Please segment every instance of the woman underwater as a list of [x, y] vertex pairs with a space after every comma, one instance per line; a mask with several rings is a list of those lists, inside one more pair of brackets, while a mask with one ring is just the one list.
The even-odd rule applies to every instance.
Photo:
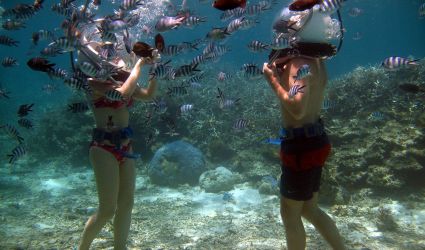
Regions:
[[[89, 78], [88, 82], [92, 92], [91, 99], [96, 126], [93, 130], [93, 139], [90, 145], [89, 158], [94, 170], [98, 194], [99, 204], [97, 212], [87, 220], [79, 246], [80, 250], [88, 249], [94, 239], [106, 223], [113, 217], [114, 239], [114, 249], [125, 249], [130, 227], [132, 209], [134, 201], [135, 179], [136, 174], [135, 167], [135, 159], [137, 155], [133, 153], [131, 142], [132, 130], [129, 126], [129, 113], [128, 109], [132, 104], [133, 100], [149, 100], [155, 95], [157, 85], [155, 79], [150, 79], [146, 89], [139, 87], [137, 81], [141, 74], [143, 65], [150, 63], [157, 58], [145, 57], [138, 59], [131, 71], [119, 70], [117, 74], [105, 81], [97, 79]], [[86, 61], [93, 63], [100, 63], [100, 58], [96, 50], [100, 44], [92, 43], [86, 47], [81, 49], [79, 53], [79, 63]], [[121, 100], [111, 100], [110, 93], [121, 96]], [[119, 68], [125, 65], [122, 59], [116, 59]]]

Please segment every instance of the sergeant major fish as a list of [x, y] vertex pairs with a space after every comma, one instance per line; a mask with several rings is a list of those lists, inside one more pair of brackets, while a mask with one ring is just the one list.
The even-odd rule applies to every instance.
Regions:
[[24, 140], [24, 138], [20, 136], [20, 134], [17, 129], [13, 126], [9, 124], [4, 124], [6, 125], [0, 126], [0, 128], [1, 128], [5, 130], [8, 135], [12, 138], [17, 140], [19, 142], [17, 143], [22, 143]]
[[302, 86], [297, 84], [295, 85], [293, 85], [288, 92], [288, 96], [291, 100], [292, 99], [296, 96], [296, 94], [300, 93], [304, 93], [303, 88], [306, 86], [304, 85]]
[[415, 66], [420, 65], [416, 62], [420, 60], [420, 59], [413, 60], [406, 58], [394, 56], [393, 56], [386, 58], [381, 64], [385, 69], [390, 70], [394, 70], [404, 66]]
[[22, 127], [29, 129], [31, 129], [33, 126], [32, 122], [31, 121], [31, 120], [24, 118], [22, 118], [18, 120], [18, 124]]
[[9, 162], [10, 164], [14, 164], [17, 160], [26, 154], [26, 150], [24, 146], [24, 145], [21, 144], [17, 146], [12, 150], [12, 153], [7, 155], [8, 158], [9, 156]]
[[179, 16], [173, 17], [166, 16], [161, 18], [156, 22], [155, 29], [159, 32], [164, 32], [169, 30], [174, 29], [178, 27], [182, 24], [186, 17], [182, 16]]
[[295, 76], [294, 77], [295, 81], [304, 79], [306, 77], [311, 75], [311, 69], [309, 65], [307, 64], [305, 64], [301, 66], [297, 71], [297, 75]]

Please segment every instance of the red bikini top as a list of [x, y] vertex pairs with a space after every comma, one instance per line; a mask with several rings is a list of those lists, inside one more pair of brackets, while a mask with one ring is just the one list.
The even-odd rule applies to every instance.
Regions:
[[[118, 109], [124, 106], [124, 105], [127, 107], [131, 107], [133, 103], [133, 98], [131, 98], [127, 101], [121, 100], [123, 101], [114, 101], [110, 100], [103, 96], [99, 98], [95, 100], [94, 100], [93, 104], [95, 108], [107, 108]], [[112, 76], [113, 79], [117, 81], [125, 82], [128, 77], [129, 77], [130, 73], [126, 71], [123, 70], [119, 70], [116, 75]]]

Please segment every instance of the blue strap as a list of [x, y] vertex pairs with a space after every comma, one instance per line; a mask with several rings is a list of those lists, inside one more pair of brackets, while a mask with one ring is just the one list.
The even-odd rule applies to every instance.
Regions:
[[120, 130], [121, 134], [122, 137], [125, 138], [131, 138], [133, 135], [133, 131], [131, 127], [128, 127], [124, 128]]
[[281, 138], [269, 138], [265, 140], [264, 139], [264, 143], [266, 143], [274, 145], [281, 145], [281, 140], [282, 142]]

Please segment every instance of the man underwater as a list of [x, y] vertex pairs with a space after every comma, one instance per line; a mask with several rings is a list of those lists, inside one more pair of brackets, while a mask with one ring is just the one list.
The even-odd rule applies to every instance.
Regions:
[[[280, 101], [284, 136], [281, 145], [282, 174], [280, 187], [281, 199], [280, 203], [282, 220], [285, 228], [287, 245], [288, 249], [306, 249], [306, 235], [301, 217], [307, 219], [320, 233], [333, 249], [345, 249], [344, 243], [334, 222], [325, 212], [318, 207], [318, 198], [322, 169], [331, 149], [330, 143], [325, 131], [323, 122], [320, 118], [320, 114], [327, 80], [327, 74], [324, 59], [336, 55], [336, 47], [328, 43], [331, 19], [329, 13], [323, 12], [319, 3], [310, 9], [294, 12], [285, 7], [273, 26], [280, 36], [286, 36], [290, 42], [289, 48], [272, 51], [269, 57], [269, 62], [264, 64], [263, 68], [264, 76]], [[288, 23], [288, 27], [281, 26]]]

